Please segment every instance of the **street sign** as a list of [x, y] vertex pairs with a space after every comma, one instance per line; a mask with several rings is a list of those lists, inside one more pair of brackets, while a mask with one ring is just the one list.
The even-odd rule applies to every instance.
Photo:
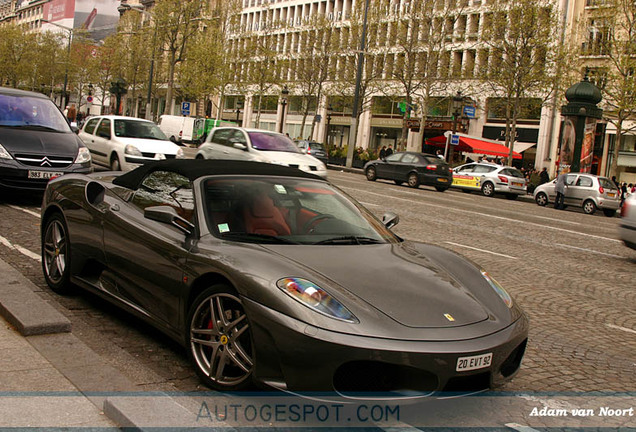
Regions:
[[464, 106], [463, 109], [463, 115], [468, 118], [475, 118], [476, 114], [476, 108], [473, 106]]
[[453, 145], [458, 145], [459, 143], [459, 135], [453, 134], [452, 136], [451, 134], [451, 139], [450, 144]]
[[93, 97], [89, 95], [89, 96], [86, 97], [87, 104], [88, 103], [92, 103], [93, 101]]
[[182, 102], [181, 107], [181, 111], [182, 115], [186, 116], [190, 116], [191, 104], [190, 102]]
[[406, 119], [407, 127], [415, 132], [419, 131], [421, 124], [420, 119]]

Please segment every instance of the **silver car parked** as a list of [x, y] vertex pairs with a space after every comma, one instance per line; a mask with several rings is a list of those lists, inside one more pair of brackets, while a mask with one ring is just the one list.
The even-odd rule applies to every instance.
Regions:
[[515, 200], [519, 195], [525, 195], [527, 192], [527, 182], [523, 174], [516, 168], [509, 166], [504, 166], [488, 163], [470, 163], [454, 168], [452, 187], [461, 189], [467, 192], [474, 190], [480, 190], [486, 197], [491, 197], [498, 193], [504, 194], [509, 199]]
[[[615, 216], [616, 212], [620, 205], [619, 194], [617, 187], [611, 180], [607, 178], [585, 173], [570, 173], [566, 175], [566, 183], [567, 187], [565, 193], [564, 204], [581, 207], [586, 214], [591, 214], [595, 213], [597, 209], [602, 209], [604, 214], [609, 217]], [[544, 206], [555, 201], [556, 197], [556, 193], [555, 189], [556, 179], [535, 188], [534, 197], [536, 203], [540, 206]]]
[[627, 197], [621, 209], [621, 220], [619, 226], [619, 236], [626, 246], [636, 250], [636, 193], [633, 193]]

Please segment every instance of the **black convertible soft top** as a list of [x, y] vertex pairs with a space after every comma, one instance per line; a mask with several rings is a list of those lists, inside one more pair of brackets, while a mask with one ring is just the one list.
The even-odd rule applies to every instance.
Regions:
[[182, 175], [192, 181], [200, 177], [210, 175], [252, 175], [285, 176], [299, 177], [323, 180], [319, 177], [295, 168], [274, 164], [246, 161], [224, 160], [178, 159], [172, 159], [147, 163], [114, 179], [113, 184], [131, 189], [136, 190], [147, 175], [155, 171], [169, 171]]

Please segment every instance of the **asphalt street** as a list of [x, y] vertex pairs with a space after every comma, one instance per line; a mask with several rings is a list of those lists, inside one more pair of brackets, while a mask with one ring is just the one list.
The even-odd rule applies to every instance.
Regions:
[[[441, 194], [426, 186], [416, 190], [382, 181], [369, 182], [359, 174], [329, 171], [330, 181], [380, 216], [389, 210], [399, 214], [401, 222], [393, 230], [403, 238], [431, 243], [450, 249], [472, 260], [496, 278], [525, 310], [531, 321], [529, 344], [521, 370], [500, 392], [535, 392], [538, 403], [544, 403], [551, 395], [572, 392], [619, 392], [628, 394], [628, 404], [636, 405], [633, 395], [636, 390], [636, 326], [636, 252], [625, 247], [617, 238], [618, 218], [608, 218], [599, 213], [591, 216], [572, 208], [562, 211], [540, 207], [528, 200], [511, 201], [501, 197], [490, 198], [451, 190]], [[41, 273], [39, 227], [39, 197], [8, 196], [0, 203], [0, 258], [18, 270], [42, 290], [37, 293], [72, 321], [74, 335], [134, 383], [139, 390], [193, 392], [205, 391], [194, 374], [181, 347], [150, 327], [87, 293], [69, 297], [58, 296], [47, 289]], [[358, 262], [351, 271], [364, 271], [365, 262]]]

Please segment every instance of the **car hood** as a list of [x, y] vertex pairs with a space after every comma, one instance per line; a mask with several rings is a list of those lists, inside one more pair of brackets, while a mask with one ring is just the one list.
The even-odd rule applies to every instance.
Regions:
[[276, 151], [258, 151], [254, 151], [264, 159], [273, 163], [280, 163], [288, 165], [321, 165], [322, 163], [313, 156], [301, 153], [297, 153]]
[[37, 131], [22, 129], [0, 127], [0, 144], [12, 155], [17, 154], [52, 155], [74, 157], [77, 155], [80, 144], [77, 135], [71, 132], [66, 133], [62, 132]]
[[[464, 326], [487, 320], [490, 313], [470, 290], [469, 282], [483, 283], [483, 278], [472, 281], [460, 281], [441, 265], [406, 244], [395, 244], [352, 246], [287, 246], [283, 248], [272, 246], [264, 246], [268, 249], [317, 272], [337, 286], [348, 291], [404, 326], [416, 328], [444, 328]], [[329, 287], [323, 287], [335, 296], [339, 295]]]
[[118, 141], [125, 146], [130, 144], [135, 146], [143, 153], [153, 153], [172, 154], [176, 154], [180, 147], [170, 141], [135, 138], [127, 138], [119, 137]]

